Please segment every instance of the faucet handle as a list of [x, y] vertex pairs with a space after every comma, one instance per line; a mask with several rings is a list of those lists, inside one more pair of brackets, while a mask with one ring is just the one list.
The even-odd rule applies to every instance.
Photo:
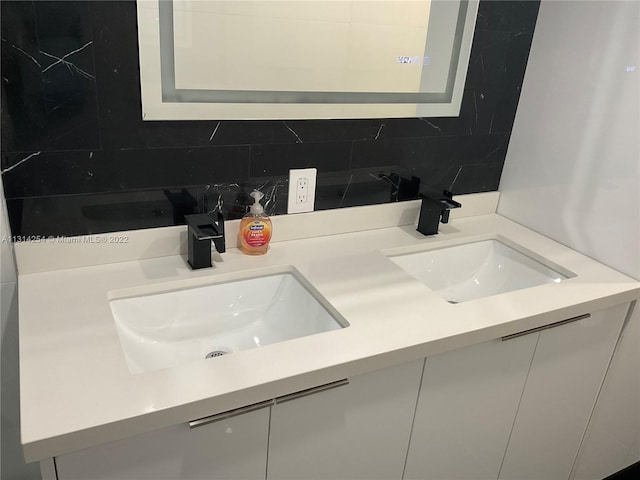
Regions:
[[188, 227], [188, 261], [193, 269], [211, 267], [211, 240], [215, 244], [216, 250], [220, 253], [224, 253], [226, 249], [225, 244], [224, 218], [221, 212], [219, 212], [216, 221], [210, 214], [191, 214], [184, 217]]
[[195, 214], [185, 215], [185, 219], [186, 223], [198, 240], [209, 240], [224, 237], [224, 218], [220, 212], [218, 215], [218, 220], [216, 221], [208, 214]]

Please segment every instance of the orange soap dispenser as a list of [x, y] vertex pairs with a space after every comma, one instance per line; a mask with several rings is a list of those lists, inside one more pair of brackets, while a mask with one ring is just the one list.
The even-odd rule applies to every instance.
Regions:
[[260, 200], [264, 197], [263, 193], [254, 189], [250, 195], [254, 198], [254, 203], [251, 205], [250, 210], [241, 220], [239, 231], [239, 241], [242, 252], [248, 255], [261, 255], [266, 253], [268, 249], [272, 234], [272, 223], [270, 218], [265, 214], [263, 206], [260, 204]]

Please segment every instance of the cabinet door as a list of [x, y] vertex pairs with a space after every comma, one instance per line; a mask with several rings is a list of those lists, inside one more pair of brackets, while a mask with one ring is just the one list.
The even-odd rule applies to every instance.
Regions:
[[465, 479], [476, 480], [497, 478], [535, 347], [537, 333], [504, 342], [496, 340], [427, 358], [415, 418], [404, 479]]
[[625, 304], [593, 313], [590, 318], [540, 331], [535, 353], [500, 474], [501, 479], [509, 480], [522, 479], [551, 480], [568, 479], [597, 396], [610, 360], [629, 306]]
[[153, 480], [170, 479], [175, 480], [190, 479], [197, 480], [208, 479], [241, 480], [264, 479], [266, 468], [269, 408], [259, 410], [191, 429], [185, 424], [159, 430], [127, 439], [61, 456], [55, 459], [58, 480], [119, 480], [146, 479]]
[[269, 446], [268, 479], [276, 480], [297, 479], [350, 479], [401, 479], [407, 450], [423, 364], [423, 359], [397, 366], [351, 378], [348, 385], [275, 405], [272, 410]]
[[604, 478], [635, 463], [640, 461], [640, 305], [636, 305], [633, 315], [624, 330], [596, 404], [572, 477], [576, 480], [596, 480]]

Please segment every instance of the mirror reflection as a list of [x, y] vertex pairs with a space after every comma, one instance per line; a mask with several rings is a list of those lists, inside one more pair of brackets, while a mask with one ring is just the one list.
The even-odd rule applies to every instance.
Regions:
[[[349, 118], [457, 115], [466, 72], [478, 2], [447, 0], [138, 0], [143, 107], [146, 119]], [[424, 110], [427, 105], [435, 106], [437, 110]], [[157, 115], [160, 110], [168, 116]]]
[[432, 66], [430, 57], [425, 54], [431, 1], [427, 0], [393, 1], [367, 1], [347, 0], [325, 1], [187, 1], [173, 2], [173, 25], [176, 87], [180, 89], [249, 90], [336, 92], [427, 92], [425, 84], [441, 59], [436, 58]]

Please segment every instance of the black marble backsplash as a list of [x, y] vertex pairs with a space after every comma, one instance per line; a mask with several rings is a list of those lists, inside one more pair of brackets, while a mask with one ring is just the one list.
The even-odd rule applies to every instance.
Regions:
[[452, 118], [274, 121], [141, 121], [141, 110], [135, 2], [131, 1], [1, 1], [2, 66], [1, 167], [12, 232], [16, 236], [84, 234], [181, 224], [185, 213], [222, 209], [230, 219], [243, 215], [248, 193], [254, 188], [263, 188], [270, 214], [286, 214], [288, 169], [315, 166], [318, 170], [317, 210], [395, 201], [393, 173], [420, 176], [424, 188], [435, 190], [446, 188], [458, 194], [497, 190], [516, 110], [540, 1], [481, 1], [460, 117]]

